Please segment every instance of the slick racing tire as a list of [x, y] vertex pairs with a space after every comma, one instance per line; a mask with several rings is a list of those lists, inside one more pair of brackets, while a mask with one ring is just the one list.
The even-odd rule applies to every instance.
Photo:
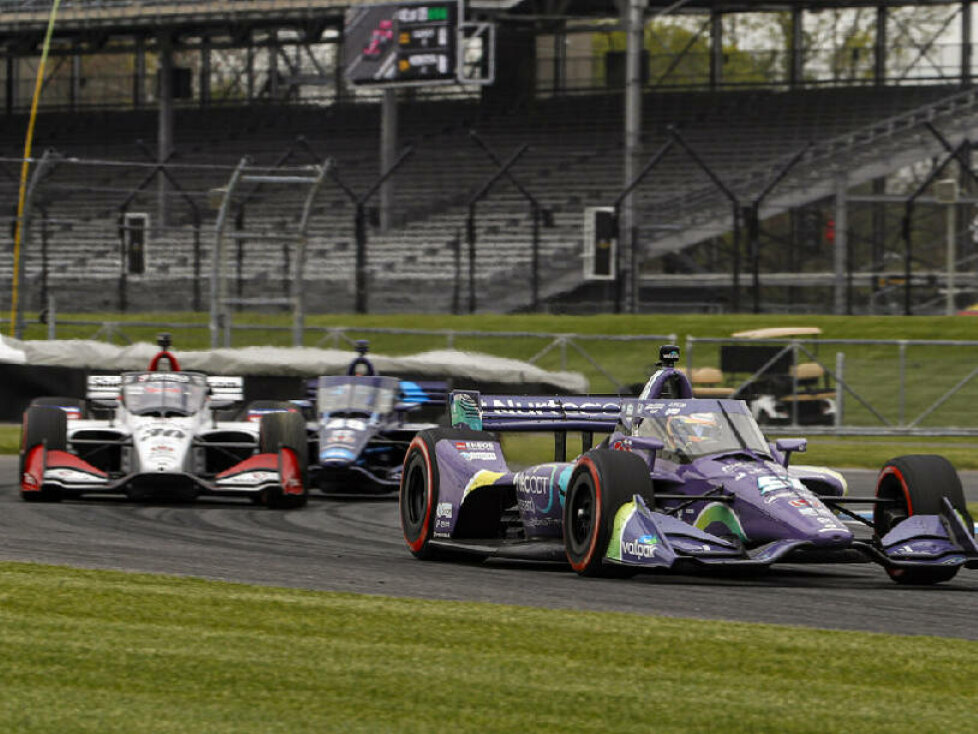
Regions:
[[[881, 538], [901, 521], [915, 514], [940, 514], [942, 510], [942, 498], [947, 497], [951, 504], [961, 515], [969, 528], [973, 527], [973, 521], [968, 511], [960, 479], [952, 464], [940, 455], [907, 455], [892, 459], [884, 465], [877, 481], [876, 497], [897, 500], [891, 504], [877, 504], [874, 510], [874, 528], [877, 538]], [[950, 580], [957, 574], [959, 567], [935, 567], [914, 568], [886, 568], [887, 572], [896, 583], [910, 585], [930, 585]]]
[[298, 495], [285, 494], [281, 488], [267, 491], [266, 504], [273, 509], [290, 509], [305, 506], [308, 499], [308, 442], [305, 422], [299, 412], [282, 412], [263, 415], [260, 424], [259, 449], [261, 453], [277, 453], [283, 448], [291, 449], [297, 457], [302, 485], [302, 493]]
[[[67, 451], [67, 415], [61, 408], [39, 405], [35, 405], [28, 408], [24, 415], [22, 429], [22, 440], [19, 461], [19, 470], [18, 481], [23, 477], [27, 455], [30, 450], [40, 444], [45, 444], [48, 450]], [[30, 502], [57, 502], [63, 498], [59, 489], [43, 488], [39, 491], [27, 492], [21, 491], [21, 499]]]
[[435, 514], [439, 499], [439, 471], [435, 449], [436, 444], [443, 439], [494, 441], [495, 437], [491, 434], [462, 428], [458, 429], [437, 428], [421, 431], [412, 441], [406, 453], [399, 491], [399, 510], [403, 535], [412, 555], [423, 560], [440, 560], [457, 557], [455, 555], [431, 545], [435, 522]]
[[563, 529], [565, 551], [571, 567], [581, 576], [628, 576], [632, 569], [602, 562], [612, 535], [616, 511], [635, 494], [640, 494], [652, 508], [654, 504], [654, 493], [648, 465], [639, 456], [626, 452], [599, 448], [587, 452], [578, 462], [570, 478], [564, 504]]

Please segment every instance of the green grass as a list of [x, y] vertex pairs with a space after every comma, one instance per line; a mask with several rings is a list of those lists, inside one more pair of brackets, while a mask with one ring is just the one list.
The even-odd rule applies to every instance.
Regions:
[[[435, 602], [243, 586], [199, 580], [0, 563], [0, 686], [0, 730], [15, 732], [262, 732], [495, 731], [817, 732], [836, 731], [919, 732], [969, 731], [976, 726], [971, 681], [978, 672], [978, 642], [589, 612], [544, 610], [475, 603]], [[600, 592], [601, 584], [580, 580], [582, 595]]]
[[[537, 362], [542, 368], [578, 370], [590, 378], [592, 392], [610, 392], [615, 385], [602, 374], [603, 369], [625, 385], [643, 381], [656, 359], [658, 342], [617, 343], [588, 339], [586, 335], [605, 334], [625, 335], [676, 334], [682, 346], [687, 337], [727, 337], [735, 331], [766, 326], [821, 326], [823, 339], [936, 339], [969, 340], [978, 338], [978, 320], [960, 317], [867, 317], [747, 315], [650, 315], [632, 316], [480, 315], [476, 316], [424, 315], [311, 315], [306, 322], [311, 327], [351, 327], [350, 337], [370, 337], [375, 351], [388, 354], [404, 354], [447, 346], [445, 336], [366, 334], [355, 330], [370, 327], [440, 330], [517, 331], [579, 334], [577, 342], [602, 369], [597, 368], [573, 348], [552, 350]], [[851, 387], [891, 423], [900, 422], [898, 347], [822, 344], [816, 351], [817, 358], [833, 370], [837, 351], [846, 353], [845, 378]], [[978, 366], [978, 348], [940, 348], [908, 347], [904, 379], [912, 387], [901, 417], [905, 423], [915, 418]], [[191, 313], [113, 314], [64, 315], [68, 318], [118, 322], [122, 331], [131, 339], [152, 340], [159, 327], [126, 326], [125, 322], [144, 320], [195, 323], [199, 328], [174, 329], [177, 349], [204, 348], [209, 344], [205, 315]], [[532, 336], [496, 338], [458, 337], [455, 347], [523, 359], [531, 358], [551, 343], [549, 338]], [[978, 412], [970, 408], [978, 402], [978, 379], [919, 424], [923, 426], [978, 426]], [[234, 344], [290, 344], [290, 332], [261, 329], [234, 332]], [[880, 425], [871, 412], [850, 395], [844, 402], [848, 425]], [[289, 325], [286, 315], [236, 314], [236, 322], [258, 327]], [[718, 366], [719, 345], [696, 344], [693, 355], [694, 366]], [[57, 333], [62, 338], [91, 338], [98, 326], [62, 326]], [[28, 338], [45, 338], [45, 326], [33, 323], [27, 331]], [[309, 332], [305, 345], [332, 344], [323, 335]]]

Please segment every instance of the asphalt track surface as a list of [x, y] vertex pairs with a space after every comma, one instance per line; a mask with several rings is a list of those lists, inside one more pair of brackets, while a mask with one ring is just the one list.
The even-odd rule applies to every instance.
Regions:
[[[754, 573], [644, 574], [628, 580], [584, 579], [557, 565], [493, 561], [482, 564], [419, 562], [407, 552], [399, 527], [396, 501], [314, 498], [306, 509], [286, 512], [272, 511], [234, 500], [200, 501], [194, 504], [137, 504], [113, 498], [73, 500], [57, 504], [23, 503], [16, 492], [16, 457], [0, 456], [0, 476], [8, 479], [0, 488], [0, 559], [95, 568], [184, 575], [255, 584], [445, 600], [479, 601], [552, 608], [620, 611], [638, 614], [776, 623], [827, 628], [978, 639], [978, 571], [962, 570], [952, 582], [928, 588], [904, 588], [894, 584], [876, 564], [787, 564]], [[848, 472], [852, 494], [868, 493], [875, 472]], [[978, 472], [963, 473], [968, 501], [978, 501]]]

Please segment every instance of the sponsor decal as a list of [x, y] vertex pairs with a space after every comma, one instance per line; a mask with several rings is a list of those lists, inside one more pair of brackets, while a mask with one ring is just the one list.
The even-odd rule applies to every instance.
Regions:
[[646, 534], [632, 541], [622, 542], [622, 555], [627, 554], [641, 558], [651, 558], [655, 557], [659, 542], [658, 536], [652, 534]]
[[486, 441], [455, 441], [454, 446], [464, 460], [468, 461], [479, 460], [492, 461], [498, 459], [494, 443]]
[[789, 490], [780, 491], [770, 495], [764, 496], [764, 500], [765, 504], [771, 504], [777, 501], [787, 498], [792, 498], [797, 497], [795, 493]]
[[35, 489], [39, 487], [37, 480], [32, 473], [24, 472], [22, 476], [22, 484], [26, 487], [30, 488]]
[[453, 516], [453, 505], [449, 502], [442, 502], [437, 505], [436, 510], [436, 517], [451, 520]]
[[331, 442], [342, 443], [355, 443], [355, 433], [350, 430], [342, 429], [338, 430], [332, 431], [329, 437]]
[[[525, 472], [518, 472], [514, 477], [514, 483], [518, 491], [518, 504], [522, 512], [533, 514], [541, 513], [548, 514], [553, 511], [555, 504], [554, 500], [556, 496], [561, 509], [563, 507], [566, 488], [573, 470], [572, 466], [556, 463], [548, 465], [541, 465]], [[546, 505], [537, 505], [537, 498], [546, 498]]]
[[575, 416], [581, 413], [608, 412], [620, 412], [620, 404], [617, 400], [601, 402], [597, 401], [575, 399], [564, 401], [553, 398], [535, 399], [493, 398], [486, 401], [486, 407], [491, 410], [516, 412], [527, 415], [549, 413], [560, 411], [569, 416]]
[[520, 491], [528, 494], [541, 496], [549, 493], [552, 481], [552, 473], [550, 477], [538, 475], [526, 475], [521, 472], [516, 475], [515, 482]]
[[547, 517], [530, 517], [523, 522], [529, 527], [545, 527], [552, 528], [561, 526], [561, 521], [555, 518]]
[[253, 472], [246, 472], [236, 475], [218, 480], [218, 484], [225, 484], [254, 486], [266, 483], [273, 483], [278, 481], [278, 475], [276, 472], [262, 471], [255, 471]]
[[183, 430], [171, 427], [151, 427], [140, 432], [140, 438], [143, 440], [150, 438], [160, 437], [173, 438], [183, 438], [187, 435]]
[[794, 489], [793, 485], [788, 479], [776, 476], [765, 475], [767, 476], [759, 476], [757, 480], [757, 484], [761, 495], [763, 496], [771, 492], [782, 490]]
[[814, 516], [818, 514], [817, 510], [813, 508], [809, 507], [803, 507], [799, 509], [799, 513], [803, 515], [810, 516]]
[[175, 382], [186, 383], [191, 381], [190, 376], [178, 373], [156, 372], [146, 374], [141, 374], [136, 377], [136, 381], [141, 382]]
[[789, 501], [789, 505], [793, 507], [800, 508], [811, 508], [811, 503], [806, 499], [802, 498], [798, 498]]
[[48, 469], [45, 473], [46, 477], [68, 482], [85, 483], [99, 483], [103, 481], [102, 479], [93, 475], [81, 471], [65, 468]]

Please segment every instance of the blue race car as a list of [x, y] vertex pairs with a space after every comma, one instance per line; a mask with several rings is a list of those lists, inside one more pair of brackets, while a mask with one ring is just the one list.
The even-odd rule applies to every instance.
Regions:
[[[479, 556], [566, 561], [581, 575], [628, 575], [641, 569], [715, 566], [766, 566], [778, 561], [851, 559], [854, 551], [883, 566], [896, 582], [908, 584], [931, 584], [952, 579], [962, 566], [978, 568], [978, 550], [958, 474], [945, 458], [929, 455], [909, 455], [890, 460], [880, 473], [874, 497], [847, 497], [844, 477], [830, 469], [788, 465], [792, 454], [806, 450], [805, 439], [784, 439], [768, 444], [743, 400], [694, 399], [687, 378], [675, 368], [680, 350], [670, 346], [660, 349], [660, 363], [639, 398], [494, 396], [456, 390], [450, 397], [452, 428], [421, 431], [406, 453], [400, 488], [400, 516], [406, 544], [417, 558], [434, 559], [462, 552]], [[555, 438], [555, 461], [515, 471], [508, 466], [495, 431], [553, 431]], [[571, 461], [566, 460], [566, 432], [582, 432], [583, 453]], [[864, 522], [871, 530], [860, 540], [840, 516]], [[861, 504], [873, 507], [872, 520], [864, 520], [850, 507]], [[611, 434], [592, 449], [594, 432]]]
[[[379, 375], [367, 355], [367, 341], [357, 341], [358, 356], [350, 363], [346, 375], [318, 377], [311, 382], [309, 399], [291, 401], [306, 413], [309, 448], [308, 474], [310, 486], [327, 493], [392, 493], [398, 490], [405, 452], [417, 431], [437, 427], [437, 422], [407, 422], [411, 413], [430, 413], [429, 408], [437, 408], [440, 414], [445, 404], [446, 382], [420, 382]], [[256, 414], [290, 409], [288, 404], [262, 403], [250, 409]]]

